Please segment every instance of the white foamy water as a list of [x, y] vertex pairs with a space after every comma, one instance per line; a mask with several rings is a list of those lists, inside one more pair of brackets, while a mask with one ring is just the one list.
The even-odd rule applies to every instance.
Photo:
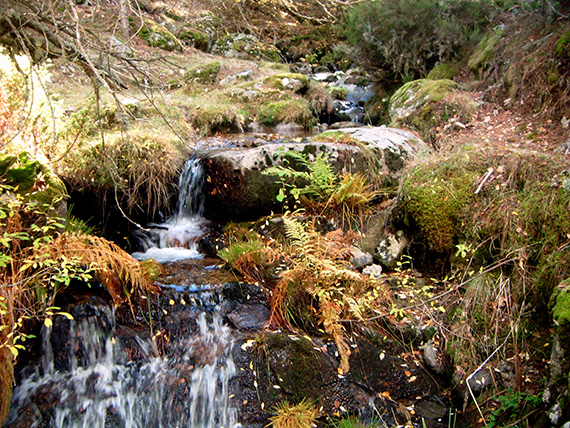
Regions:
[[197, 248], [199, 238], [203, 236], [206, 231], [206, 221], [203, 216], [204, 206], [203, 188], [204, 184], [204, 171], [198, 159], [191, 159], [186, 162], [179, 179], [179, 196], [175, 214], [165, 222], [161, 224], [150, 225], [147, 231], [140, 231], [137, 235], [143, 251], [132, 253], [133, 257], [139, 260], [143, 260], [151, 258], [161, 263], [173, 262], [190, 259], [198, 259], [202, 257]]
[[197, 316], [197, 332], [189, 337], [178, 338], [170, 356], [156, 356], [151, 341], [137, 338], [141, 353], [147, 354], [142, 361], [135, 363], [128, 360], [126, 351], [109, 322], [115, 323], [110, 307], [102, 306], [95, 315], [69, 322], [69, 354], [66, 359], [70, 369], [55, 370], [51, 347], [53, 331], [44, 328], [43, 344], [44, 362], [14, 390], [11, 411], [5, 426], [10, 427], [20, 426], [22, 414], [28, 409], [38, 409], [37, 404], [49, 398], [49, 412], [36, 413], [37, 421], [26, 415], [26, 423], [31, 422], [33, 426], [47, 426], [55, 428], [223, 428], [235, 428], [240, 426], [237, 422], [237, 410], [231, 406], [229, 395], [229, 380], [237, 373], [232, 356], [232, 331], [223, 324], [218, 312], [208, 317], [204, 311]]

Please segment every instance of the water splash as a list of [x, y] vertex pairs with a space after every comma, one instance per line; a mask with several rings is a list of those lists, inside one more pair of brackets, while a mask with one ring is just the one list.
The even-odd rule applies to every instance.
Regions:
[[[99, 306], [94, 314], [75, 321], [63, 320], [53, 326], [62, 334], [61, 324], [65, 323], [68, 329], [69, 355], [65, 358], [68, 369], [54, 370], [53, 348], [54, 332], [51, 328], [43, 330], [43, 363], [14, 390], [11, 412], [4, 427], [22, 427], [23, 416], [28, 426], [47, 426], [57, 428], [174, 428], [233, 428], [241, 426], [237, 423], [237, 410], [230, 404], [229, 383], [236, 371], [232, 356], [232, 334], [230, 328], [224, 325], [218, 311], [210, 315], [196, 307], [196, 333], [188, 337], [177, 338], [168, 356], [160, 357], [155, 355], [156, 347], [148, 340], [137, 337], [140, 353], [146, 356], [137, 362], [128, 360], [128, 353], [117, 334], [114, 315], [110, 306]], [[36, 418], [30, 420], [30, 413]]]
[[203, 217], [204, 209], [204, 195], [205, 173], [199, 159], [193, 158], [186, 162], [179, 178], [179, 195], [175, 214], [164, 223], [148, 225], [148, 231], [140, 231], [137, 235], [142, 248], [141, 252], [132, 253], [133, 258], [140, 260], [152, 258], [162, 263], [191, 259], [198, 259], [203, 257], [198, 250], [197, 241], [205, 233], [207, 222]]

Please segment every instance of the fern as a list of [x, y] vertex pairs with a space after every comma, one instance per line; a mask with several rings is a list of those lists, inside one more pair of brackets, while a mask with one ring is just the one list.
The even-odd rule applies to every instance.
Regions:
[[345, 234], [340, 230], [322, 236], [313, 229], [291, 218], [285, 217], [284, 222], [286, 235], [289, 240], [293, 254], [291, 268], [281, 274], [280, 280], [273, 291], [271, 301], [271, 323], [289, 328], [295, 324], [299, 326], [306, 325], [314, 327], [321, 325], [327, 333], [331, 335], [337, 346], [341, 360], [340, 368], [341, 372], [348, 372], [349, 366], [350, 348], [346, 340], [342, 319], [349, 318], [363, 320], [367, 314], [390, 301], [386, 284], [375, 281], [353, 270], [346, 260], [354, 236]]

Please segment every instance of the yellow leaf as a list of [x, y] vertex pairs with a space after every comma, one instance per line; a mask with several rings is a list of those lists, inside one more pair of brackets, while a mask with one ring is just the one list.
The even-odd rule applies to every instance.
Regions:
[[51, 328], [53, 324], [52, 320], [49, 318], [47, 318], [44, 320], [44, 324], [46, 328]]
[[66, 312], [58, 312], [55, 314], [60, 315], [62, 315], [63, 316], [70, 320], [73, 320], [74, 319], [72, 315]]

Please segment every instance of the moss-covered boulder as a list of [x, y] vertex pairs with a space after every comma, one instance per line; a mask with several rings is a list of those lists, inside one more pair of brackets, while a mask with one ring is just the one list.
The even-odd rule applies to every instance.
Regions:
[[259, 122], [266, 126], [275, 126], [281, 123], [296, 123], [306, 129], [311, 129], [317, 124], [317, 120], [308, 102], [302, 98], [291, 98], [282, 100], [270, 101], [262, 105], [259, 110], [258, 117]]
[[270, 44], [262, 42], [254, 36], [250, 34], [237, 33], [233, 33], [222, 38], [217, 41], [213, 49], [214, 53], [224, 56], [228, 58], [266, 60], [274, 62], [279, 62], [280, 58], [279, 50], [274, 46]]
[[192, 68], [185, 73], [185, 80], [189, 83], [196, 83], [200, 84], [207, 85], [215, 83], [222, 64], [218, 61], [213, 61], [207, 63], [201, 64]]
[[207, 52], [210, 46], [211, 41], [209, 35], [205, 32], [199, 29], [192, 27], [187, 27], [185, 26], [176, 32], [176, 36], [179, 41], [186, 46], [190, 46], [202, 51]]
[[458, 83], [448, 79], [435, 80], [427, 79], [420, 79], [405, 84], [392, 95], [389, 102], [389, 109], [391, 120], [391, 126], [398, 127], [408, 127], [419, 132], [422, 137], [433, 144], [446, 124], [453, 122], [467, 123], [479, 105], [469, 94], [461, 91]]
[[173, 50], [183, 51], [183, 46], [179, 39], [166, 28], [152, 21], [145, 21], [138, 34], [142, 39], [146, 41], [149, 46], [156, 47], [168, 51], [175, 51]]
[[34, 201], [38, 203], [40, 209], [43, 207], [57, 207], [55, 215], [65, 218], [65, 199], [67, 195], [65, 186], [61, 179], [55, 175], [51, 169], [34, 158], [28, 152], [21, 152], [16, 155], [7, 155], [0, 158], [0, 176], [7, 185], [13, 187], [14, 191], [20, 193], [29, 201]]
[[282, 73], [270, 76], [263, 80], [263, 84], [267, 87], [271, 89], [275, 89], [280, 91], [287, 90], [292, 91], [296, 93], [305, 93], [309, 86], [309, 81], [306, 75], [298, 73]]
[[[558, 284], [551, 297], [551, 312], [554, 325], [554, 334], [552, 342], [549, 379], [544, 394], [544, 401], [551, 406], [551, 423], [555, 426], [559, 426], [561, 421], [567, 420], [570, 414], [570, 325], [570, 277]], [[555, 416], [556, 420], [552, 420]]]
[[[264, 175], [263, 171], [269, 167], [283, 164], [283, 155], [288, 151], [293, 150], [304, 153], [310, 161], [320, 153], [326, 154], [336, 172], [360, 172], [365, 174], [370, 181], [378, 185], [396, 185], [403, 169], [407, 162], [429, 152], [428, 145], [410, 132], [383, 127], [377, 128], [348, 128], [341, 131], [329, 132], [300, 142], [283, 140], [278, 143], [256, 139], [253, 147], [245, 142], [241, 148], [213, 150], [203, 156], [207, 175], [205, 208], [207, 217], [221, 221], [236, 220], [255, 220], [261, 216], [283, 210], [283, 205], [277, 198], [282, 185], [277, 175]], [[238, 139], [233, 142], [239, 146]]]

